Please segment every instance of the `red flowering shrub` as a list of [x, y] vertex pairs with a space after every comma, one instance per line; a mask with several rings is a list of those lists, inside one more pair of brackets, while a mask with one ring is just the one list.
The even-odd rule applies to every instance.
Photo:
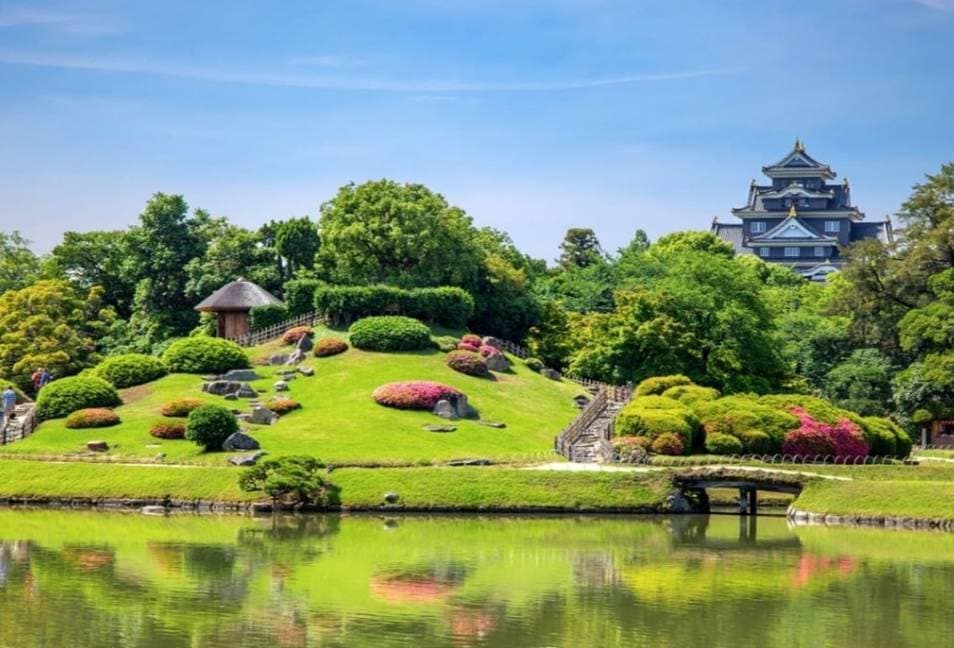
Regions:
[[652, 442], [651, 449], [654, 453], [658, 454], [675, 456], [684, 454], [684, 443], [680, 435], [669, 433], [663, 433]]
[[169, 401], [162, 405], [160, 411], [164, 416], [175, 417], [186, 417], [193, 410], [206, 404], [205, 401], [195, 398], [191, 398], [185, 397]]
[[481, 337], [475, 334], [466, 334], [461, 337], [460, 342], [466, 344], [477, 347], [478, 348], [484, 344]]
[[342, 339], [334, 337], [327, 337], [319, 340], [316, 344], [314, 354], [318, 357], [326, 357], [336, 355], [344, 352], [349, 348], [347, 343]]
[[430, 381], [390, 382], [375, 389], [372, 395], [375, 401], [380, 405], [402, 409], [416, 409], [429, 410], [433, 409], [437, 402], [448, 397], [461, 395], [460, 391], [447, 385]]
[[832, 455], [842, 457], [862, 457], [867, 456], [869, 449], [858, 426], [852, 422], [843, 418], [833, 425], [816, 420], [801, 407], [794, 407], [789, 410], [799, 419], [800, 426], [786, 435], [782, 448], [784, 454], [797, 455]]
[[307, 335], [313, 335], [313, 329], [309, 326], [301, 326], [297, 327], [294, 327], [288, 330], [283, 334], [282, 339], [284, 344], [297, 344], [301, 338]]
[[474, 353], [478, 352], [480, 347], [477, 345], [475, 345], [462, 341], [457, 344], [457, 350], [468, 351]]
[[90, 408], [74, 411], [66, 417], [65, 424], [67, 428], [75, 429], [107, 427], [121, 423], [118, 415], [110, 409], [102, 408]]
[[488, 345], [483, 345], [485, 346], [480, 347], [479, 352], [484, 358], [489, 358], [494, 356], [498, 356], [501, 354], [500, 350]]
[[469, 351], [459, 350], [448, 353], [445, 361], [447, 365], [456, 371], [469, 375], [476, 376], [485, 376], [489, 375], [489, 371], [486, 360], [479, 354]]
[[280, 416], [288, 413], [294, 410], [301, 408], [301, 404], [297, 401], [290, 398], [282, 397], [274, 397], [266, 403], [266, 407]]
[[184, 439], [186, 426], [185, 423], [176, 422], [168, 423], [163, 422], [155, 424], [150, 428], [149, 433], [154, 437], [162, 439]]

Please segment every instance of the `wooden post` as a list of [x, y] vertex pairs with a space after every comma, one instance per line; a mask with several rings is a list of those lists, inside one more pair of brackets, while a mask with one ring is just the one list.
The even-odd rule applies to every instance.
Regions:
[[748, 491], [748, 513], [753, 516], [757, 515], [758, 505], [757, 490], [754, 488]]

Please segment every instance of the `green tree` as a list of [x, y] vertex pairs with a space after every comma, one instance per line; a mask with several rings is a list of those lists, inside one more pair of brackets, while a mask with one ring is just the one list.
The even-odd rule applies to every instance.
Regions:
[[334, 198], [321, 206], [319, 226], [321, 239], [319, 261], [327, 278], [341, 283], [356, 284], [387, 283], [407, 287], [450, 285], [465, 287], [474, 285], [480, 266], [480, 253], [473, 240], [475, 232], [470, 219], [463, 210], [448, 204], [444, 197], [419, 184], [399, 184], [388, 179], [343, 186]]
[[104, 302], [113, 307], [120, 317], [128, 318], [131, 312], [136, 280], [136, 269], [129, 263], [130, 251], [125, 231], [98, 231], [85, 233], [75, 232], [66, 232], [62, 242], [53, 249], [49, 259], [49, 265], [55, 274], [66, 278], [86, 291], [95, 286], [102, 286]]
[[278, 223], [275, 238], [275, 250], [285, 259], [285, 279], [291, 279], [299, 269], [313, 269], [315, 265], [315, 258], [319, 248], [319, 237], [316, 225], [307, 217], [294, 218]]
[[273, 262], [274, 252], [264, 244], [262, 234], [233, 225], [223, 218], [216, 218], [209, 221], [203, 228], [201, 237], [208, 241], [204, 255], [192, 259], [186, 266], [188, 280], [185, 288], [187, 297], [194, 302], [198, 302], [222, 286], [240, 277], [244, 277], [275, 293], [281, 289], [282, 279]]
[[892, 367], [877, 348], [857, 349], [845, 359], [833, 367], [827, 374], [823, 390], [826, 397], [838, 406], [865, 416], [885, 416], [890, 409], [892, 402]]
[[954, 418], [954, 352], [939, 354], [928, 354], [899, 373], [894, 380], [894, 400], [904, 421], [912, 428], [912, 419], [919, 410], [923, 410], [936, 419], [945, 419]]
[[931, 276], [927, 283], [935, 299], [921, 307], [909, 310], [898, 323], [901, 349], [918, 354], [954, 350], [954, 268], [950, 268]]
[[558, 262], [559, 266], [565, 270], [584, 268], [605, 260], [606, 256], [594, 231], [589, 228], [571, 228], [568, 229], [560, 246], [561, 254]]
[[9, 233], [0, 232], [0, 293], [25, 287], [37, 279], [40, 274], [40, 263], [37, 257], [28, 247], [29, 241], [23, 238], [17, 230]]
[[690, 251], [701, 252], [731, 258], [735, 255], [731, 245], [709, 232], [699, 231], [681, 231], [666, 235], [658, 239], [648, 250], [651, 254], [663, 257], [670, 254], [683, 251]]
[[68, 282], [60, 280], [41, 280], [25, 288], [4, 292], [0, 298], [0, 374], [24, 388], [29, 386], [31, 373], [39, 367], [45, 367], [56, 377], [73, 374], [97, 362], [97, 341], [115, 319], [115, 312], [103, 303], [101, 288], [97, 286], [86, 292], [82, 292]]

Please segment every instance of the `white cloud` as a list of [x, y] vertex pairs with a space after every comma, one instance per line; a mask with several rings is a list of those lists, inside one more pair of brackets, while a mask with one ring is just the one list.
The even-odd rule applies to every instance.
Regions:
[[98, 36], [117, 33], [125, 30], [117, 20], [106, 16], [87, 14], [75, 14], [21, 7], [0, 8], [0, 28], [22, 28], [27, 27], [51, 29], [61, 32], [85, 36]]
[[581, 89], [648, 82], [683, 80], [729, 74], [732, 70], [720, 69], [705, 69], [658, 73], [624, 75], [612, 77], [555, 80], [491, 81], [392, 80], [388, 79], [277, 74], [269, 71], [235, 71], [177, 64], [151, 63], [120, 59], [9, 52], [0, 52], [0, 63], [52, 68], [153, 75], [222, 83], [341, 90], [429, 93], [477, 92], [527, 92]]
[[954, 11], [954, 0], [912, 0], [913, 2], [934, 9], [944, 11]]

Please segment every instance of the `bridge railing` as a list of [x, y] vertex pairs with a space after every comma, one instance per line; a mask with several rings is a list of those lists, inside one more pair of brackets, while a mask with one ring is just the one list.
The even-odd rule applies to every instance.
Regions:
[[652, 457], [652, 465], [683, 467], [728, 464], [736, 464], [757, 463], [798, 465], [796, 464], [846, 466], [883, 465], [912, 465], [910, 461], [890, 456], [846, 456], [824, 455], [756, 454], [742, 454], [744, 455], [697, 456], [670, 456], [656, 455]]

